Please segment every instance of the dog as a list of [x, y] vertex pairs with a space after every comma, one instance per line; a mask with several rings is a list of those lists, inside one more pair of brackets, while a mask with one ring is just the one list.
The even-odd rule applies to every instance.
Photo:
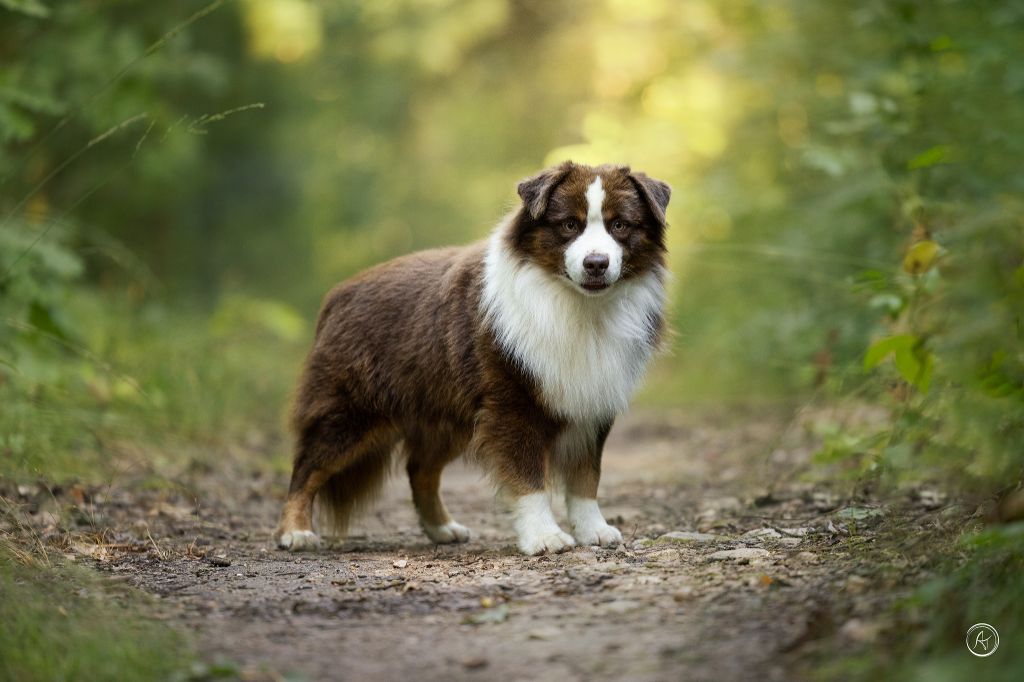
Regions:
[[[663, 336], [666, 278], [665, 212], [672, 192], [667, 184], [624, 166], [588, 166], [567, 161], [517, 184], [521, 204], [498, 224], [488, 240], [473, 245], [416, 252], [373, 267], [336, 286], [326, 297], [317, 322], [315, 340], [296, 393], [291, 422], [296, 436], [292, 477], [275, 539], [279, 549], [313, 549], [321, 543], [312, 526], [314, 498], [332, 530], [342, 535], [354, 513], [374, 500], [392, 467], [392, 458], [404, 454], [414, 504], [424, 533], [435, 543], [468, 542], [471, 532], [451, 517], [438, 491], [444, 466], [464, 453], [484, 463], [512, 510], [518, 549], [526, 555], [561, 552], [577, 545], [616, 546], [623, 536], [603, 518], [597, 500], [603, 446], [616, 416], [625, 410]], [[552, 513], [549, 490], [564, 489], [571, 534], [563, 531]]]

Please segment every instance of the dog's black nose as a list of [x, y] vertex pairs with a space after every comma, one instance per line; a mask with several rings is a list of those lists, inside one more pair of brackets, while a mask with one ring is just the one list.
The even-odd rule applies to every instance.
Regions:
[[583, 261], [584, 268], [587, 274], [594, 277], [602, 276], [606, 271], [609, 265], [609, 257], [604, 254], [593, 253], [586, 256]]

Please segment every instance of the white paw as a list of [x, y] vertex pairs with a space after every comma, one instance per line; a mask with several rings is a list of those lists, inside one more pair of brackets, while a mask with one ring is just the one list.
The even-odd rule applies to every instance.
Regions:
[[582, 526], [578, 526], [574, 528], [574, 536], [577, 543], [582, 546], [592, 546], [613, 547], [622, 543], [622, 535], [618, 529], [606, 523], [602, 525]]
[[591, 498], [585, 498], [569, 495], [567, 499], [567, 508], [575, 539], [581, 546], [616, 546], [622, 542], [622, 536], [618, 529], [608, 524], [600, 511], [597, 501]]
[[517, 534], [519, 550], [528, 555], [561, 552], [576, 546], [572, 536], [562, 531], [551, 512], [549, 499], [545, 493], [539, 492], [518, 497], [514, 504], [514, 526]]
[[471, 534], [468, 528], [454, 521], [451, 521], [442, 525], [431, 525], [426, 523], [422, 523], [423, 530], [432, 541], [439, 544], [460, 543], [469, 542]]
[[535, 535], [531, 534], [520, 535], [518, 542], [518, 547], [521, 552], [528, 555], [537, 555], [547, 553], [559, 553], [570, 549], [575, 546], [575, 542], [570, 535], [556, 528], [553, 532]]
[[321, 542], [319, 537], [313, 531], [305, 530], [296, 530], [282, 533], [277, 542], [278, 548], [293, 551], [313, 550], [320, 547]]

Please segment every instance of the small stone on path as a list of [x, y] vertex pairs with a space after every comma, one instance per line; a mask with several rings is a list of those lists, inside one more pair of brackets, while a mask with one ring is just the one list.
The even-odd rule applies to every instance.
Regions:
[[749, 531], [742, 536], [742, 540], [752, 541], [777, 540], [783, 536], [778, 531], [772, 528], [760, 528]]
[[232, 560], [225, 556], [209, 556], [206, 558], [208, 563], [214, 566], [219, 567], [228, 567], [232, 565]]
[[767, 550], [759, 548], [738, 548], [736, 549], [724, 550], [718, 551], [708, 555], [708, 559], [713, 561], [730, 560], [745, 561], [769, 557], [771, 553]]
[[721, 536], [705, 533], [686, 531], [674, 531], [663, 534], [654, 541], [660, 543], [704, 543], [720, 541], [724, 540]]

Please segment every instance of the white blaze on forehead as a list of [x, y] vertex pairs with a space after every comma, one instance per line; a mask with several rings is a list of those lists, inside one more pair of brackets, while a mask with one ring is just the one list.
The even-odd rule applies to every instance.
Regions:
[[603, 218], [602, 211], [605, 194], [601, 177], [597, 176], [593, 182], [588, 187], [585, 193], [588, 208], [587, 219], [588, 228], [591, 224], [596, 223], [603, 226]]
[[587, 223], [583, 232], [570, 244], [565, 253], [565, 268], [571, 279], [581, 285], [587, 275], [583, 263], [586, 256], [593, 254], [602, 254], [609, 257], [609, 264], [603, 278], [608, 285], [618, 280], [621, 273], [622, 259], [622, 247], [608, 232], [605, 226], [602, 209], [606, 194], [603, 188], [601, 177], [597, 176], [584, 192], [587, 203]]

